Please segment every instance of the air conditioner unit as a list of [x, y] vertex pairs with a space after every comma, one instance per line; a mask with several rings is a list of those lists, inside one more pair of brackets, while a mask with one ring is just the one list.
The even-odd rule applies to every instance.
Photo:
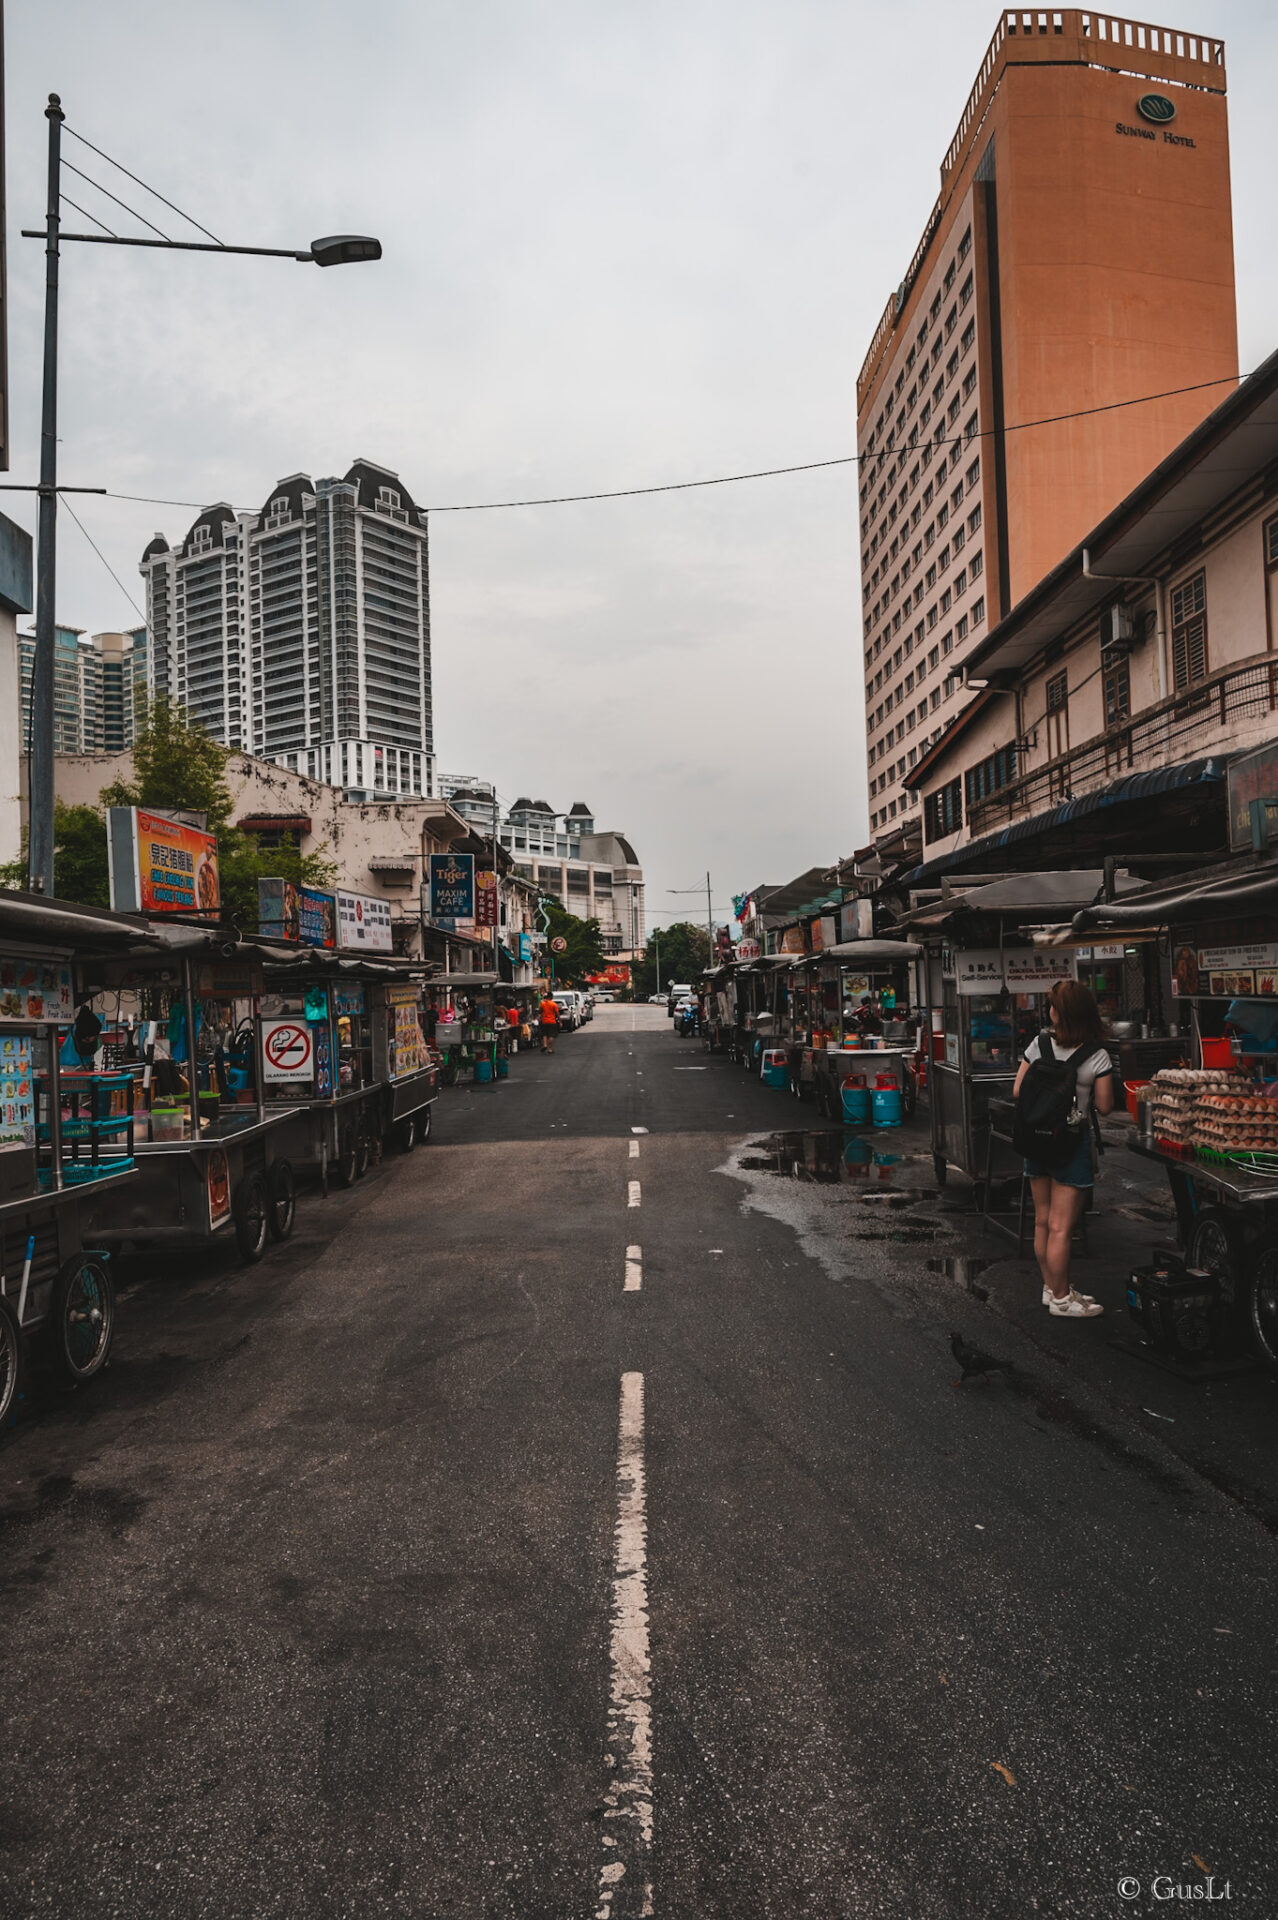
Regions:
[[1105, 609], [1100, 616], [1100, 642], [1102, 649], [1129, 651], [1133, 640], [1134, 630], [1132, 617], [1128, 609], [1119, 603]]

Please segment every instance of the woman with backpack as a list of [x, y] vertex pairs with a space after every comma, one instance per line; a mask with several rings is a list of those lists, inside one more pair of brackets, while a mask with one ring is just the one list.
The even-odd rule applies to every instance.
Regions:
[[1049, 995], [1050, 1026], [1027, 1047], [1015, 1081], [1016, 1118], [1013, 1136], [1025, 1159], [1035, 1212], [1035, 1253], [1043, 1281], [1043, 1302], [1053, 1316], [1079, 1319], [1100, 1316], [1105, 1309], [1091, 1297], [1073, 1290], [1069, 1274], [1072, 1237], [1095, 1179], [1093, 1137], [1094, 1117], [1114, 1110], [1113, 1063], [1105, 1045], [1101, 1017], [1094, 995], [1080, 982], [1069, 980], [1058, 983]]

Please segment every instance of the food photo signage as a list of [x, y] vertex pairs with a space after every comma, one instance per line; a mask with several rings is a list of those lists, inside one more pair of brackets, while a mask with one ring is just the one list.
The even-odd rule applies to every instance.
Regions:
[[33, 959], [28, 955], [0, 953], [0, 1022], [49, 1022], [70, 1023], [75, 1017], [70, 964]]
[[207, 832], [143, 808], [108, 808], [108, 846], [110, 905], [115, 911], [216, 918], [220, 912], [220, 886], [216, 838]]
[[339, 890], [337, 896], [338, 944], [346, 950], [391, 952], [393, 945], [390, 905], [387, 901]]
[[267, 877], [258, 881], [259, 931], [263, 937], [325, 950], [335, 949], [337, 942], [337, 903], [335, 894], [295, 883], [281, 877]]
[[1278, 943], [1259, 942], [1233, 946], [1198, 948], [1186, 943], [1175, 947], [1172, 968], [1172, 991], [1178, 998], [1202, 996], [1215, 998], [1260, 997], [1278, 997]]

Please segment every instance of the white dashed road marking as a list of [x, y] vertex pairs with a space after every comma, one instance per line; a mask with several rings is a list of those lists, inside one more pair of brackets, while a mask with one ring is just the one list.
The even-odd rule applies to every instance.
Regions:
[[623, 1292], [639, 1292], [642, 1286], [642, 1248], [638, 1245], [629, 1245], [626, 1250]]
[[632, 1179], [628, 1184], [628, 1208], [638, 1208], [641, 1203], [641, 1191], [640, 1182]]
[[639, 1159], [639, 1144], [638, 1139], [631, 1139], [629, 1143], [629, 1150], [628, 1157], [631, 1159]]
[[646, 1497], [644, 1447], [644, 1378], [636, 1371], [621, 1376], [617, 1480], [617, 1511], [610, 1648], [611, 1691], [608, 1721], [608, 1759], [611, 1775], [603, 1819], [603, 1856], [595, 1920], [618, 1920], [619, 1894], [627, 1914], [654, 1915], [650, 1865], [653, 1824], [653, 1777], [646, 1543]]
[[634, 1135], [646, 1135], [649, 1130], [643, 1126], [631, 1126], [631, 1133]]

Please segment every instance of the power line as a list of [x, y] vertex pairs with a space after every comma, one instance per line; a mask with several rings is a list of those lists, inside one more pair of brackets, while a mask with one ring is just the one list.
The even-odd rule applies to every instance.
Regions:
[[65, 123], [62, 130], [94, 152], [145, 190], [220, 247], [226, 245], [218, 237], [135, 174], [74, 129]]
[[[428, 507], [427, 514], [488, 511], [634, 497], [711, 487], [848, 465], [867, 464], [883, 456], [877, 453], [870, 455], [853, 454], [822, 460], [685, 481], [586, 493]], [[1225, 384], [1239, 384], [1251, 375], [1228, 375], [1216, 379], [1023, 422], [918, 443], [920, 453], [924, 445], [941, 446], [966, 445], [1001, 433], [1010, 434], [1128, 408]], [[135, 495], [106, 490], [107, 497], [134, 502], [202, 510], [209, 502]]]
[[97, 556], [121, 592], [137, 614], [147, 631], [149, 640], [151, 636], [149, 621], [120, 579], [67, 500], [63, 497], [60, 503], [70, 515], [89, 545]]

